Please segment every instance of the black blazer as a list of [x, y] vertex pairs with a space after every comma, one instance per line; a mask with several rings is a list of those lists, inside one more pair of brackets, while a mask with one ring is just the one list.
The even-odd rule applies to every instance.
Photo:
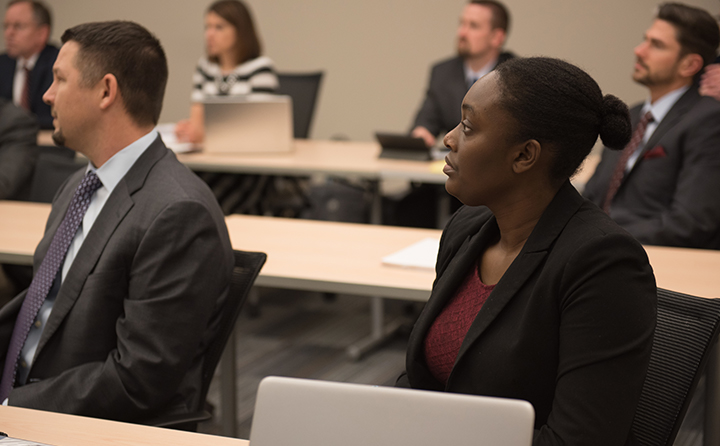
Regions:
[[[424, 101], [414, 121], [413, 127], [422, 126], [429, 130], [434, 135], [449, 131], [455, 127], [461, 120], [461, 105], [468, 88], [465, 76], [463, 58], [455, 57], [438, 63], [432, 67], [429, 84]], [[514, 57], [511, 52], [502, 52], [498, 59], [498, 65]]]
[[[622, 227], [644, 244], [720, 249], [720, 122], [720, 103], [712, 98], [699, 96], [696, 86], [692, 87], [676, 103], [660, 123], [644, 147], [635, 165], [624, 179], [610, 207], [610, 216]], [[584, 195], [596, 204], [601, 205], [621, 152], [605, 148], [599, 165], [584, 189]], [[631, 109], [633, 129], [640, 118], [642, 103]]]
[[624, 445], [633, 443], [629, 432], [649, 361], [656, 316], [656, 288], [653, 274], [643, 247], [613, 222], [598, 207], [583, 199], [567, 181], [546, 210], [518, 256], [495, 287], [470, 328], [445, 386], [436, 380], [427, 368], [424, 357], [424, 342], [428, 329], [462, 282], [490, 241], [499, 234], [494, 215], [485, 207], [462, 207], [452, 218], [443, 233], [436, 267], [437, 275], [430, 298], [414, 327], [409, 342], [405, 374], [399, 378], [398, 385], [421, 389], [522, 399], [531, 402], [536, 412], [534, 445]]
[[[53, 79], [52, 69], [59, 51], [57, 47], [50, 45], [46, 45], [46, 47], [42, 50], [34, 67], [30, 74], [30, 106], [31, 112], [37, 116], [38, 123], [42, 129], [52, 129], [53, 127], [50, 106], [44, 103], [42, 97], [52, 83]], [[16, 60], [9, 57], [6, 53], [0, 56], [0, 96], [8, 99], [12, 101], [13, 95], [13, 86], [16, 67]]]

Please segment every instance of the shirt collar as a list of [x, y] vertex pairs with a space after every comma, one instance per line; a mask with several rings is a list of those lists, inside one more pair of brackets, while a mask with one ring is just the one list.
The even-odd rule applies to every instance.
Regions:
[[474, 71], [466, 64], [464, 64], [464, 71], [466, 80], [476, 80], [481, 78], [490, 72], [496, 67], [499, 58], [495, 58], [484, 66], [478, 71]]
[[86, 172], [95, 171], [103, 186], [110, 194], [113, 190], [139, 158], [158, 136], [157, 131], [153, 130], [139, 139], [138, 139], [115, 154], [99, 168], [96, 168], [89, 162]]
[[641, 115], [643, 115], [649, 111], [651, 112], [655, 123], [661, 122], [666, 115], [684, 93], [689, 90], [690, 86], [685, 86], [672, 91], [666, 94], [652, 104], [651, 105], [649, 97], [646, 101], [643, 106]]
[[28, 69], [31, 70], [33, 69], [39, 57], [40, 53], [39, 52], [26, 59], [24, 58], [18, 58], [16, 61], [16, 70], [22, 70], [26, 65]]

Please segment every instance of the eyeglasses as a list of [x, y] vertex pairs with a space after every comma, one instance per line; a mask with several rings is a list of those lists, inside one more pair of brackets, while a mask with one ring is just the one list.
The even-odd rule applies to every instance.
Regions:
[[7, 23], [7, 22], [3, 24], [4, 30], [22, 31], [32, 27], [35, 27], [35, 24], [31, 22], [27, 22], [23, 23], [19, 22]]

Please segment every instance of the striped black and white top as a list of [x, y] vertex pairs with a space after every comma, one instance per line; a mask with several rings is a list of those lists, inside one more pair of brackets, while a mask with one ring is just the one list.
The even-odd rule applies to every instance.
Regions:
[[211, 62], [204, 57], [200, 59], [193, 77], [193, 89], [191, 97], [192, 102], [201, 102], [207, 98], [219, 96], [239, 96], [252, 93], [269, 92], [275, 92], [279, 85], [274, 69], [272, 59], [262, 56], [240, 64], [230, 73], [223, 75], [219, 65]]

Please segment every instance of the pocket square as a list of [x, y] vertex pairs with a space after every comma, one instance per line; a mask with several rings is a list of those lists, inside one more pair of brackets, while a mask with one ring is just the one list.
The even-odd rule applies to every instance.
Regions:
[[658, 145], [649, 150], [643, 155], [643, 159], [648, 160], [650, 159], [666, 157], [668, 155], [663, 147]]

